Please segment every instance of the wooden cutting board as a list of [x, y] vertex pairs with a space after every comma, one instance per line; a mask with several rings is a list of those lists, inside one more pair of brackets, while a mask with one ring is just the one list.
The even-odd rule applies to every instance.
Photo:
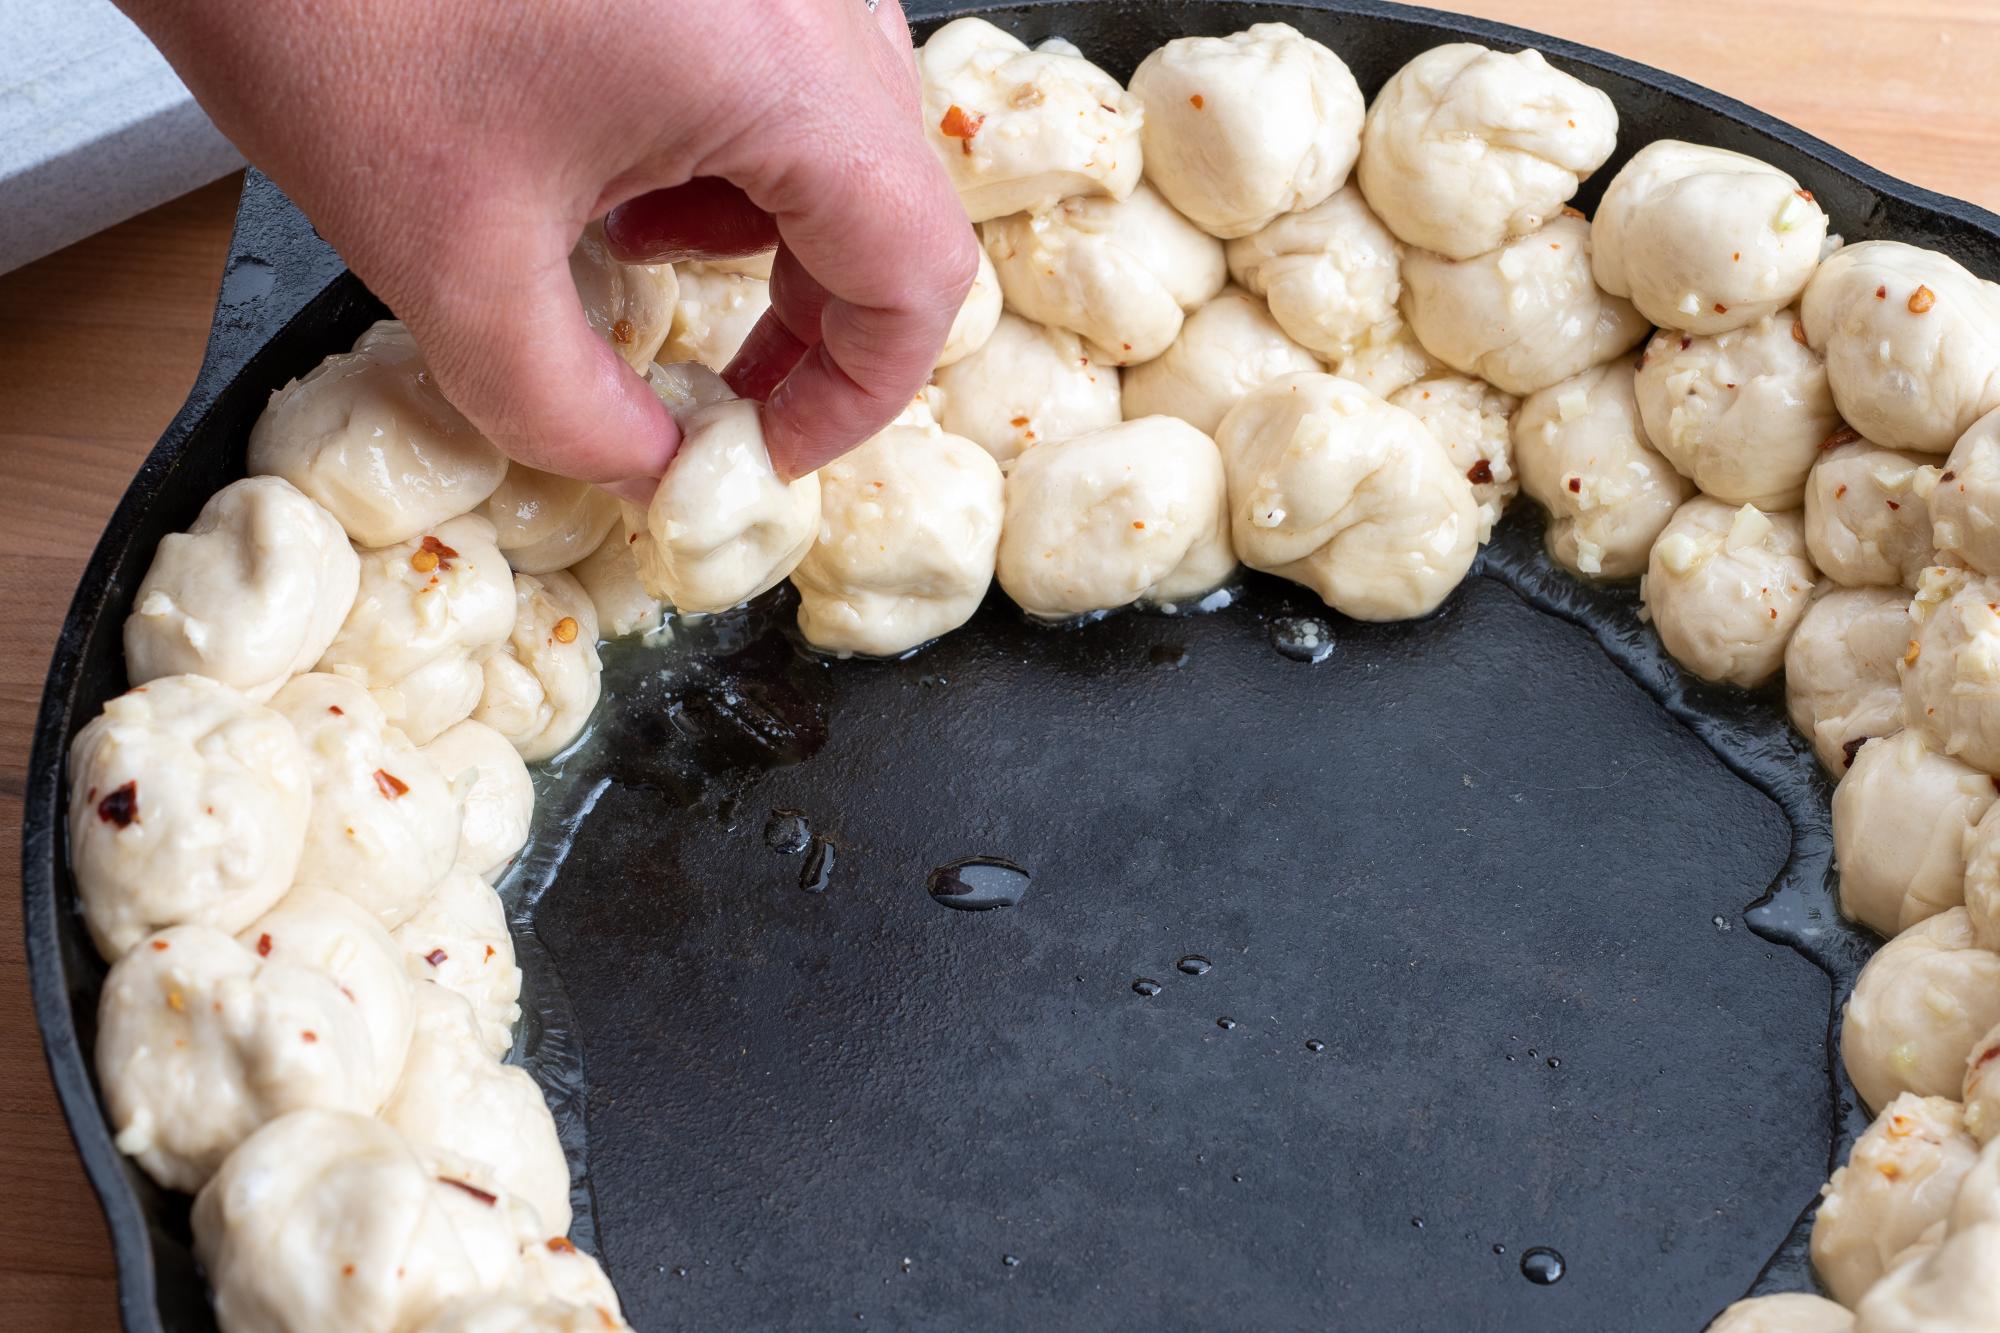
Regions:
[[[115, 1327], [115, 1285], [103, 1225], [53, 1101], [28, 1001], [16, 885], [21, 797], [33, 718], [53, 641], [80, 571], [104, 522], [144, 454], [177, 409], [200, 361], [233, 212], [236, 182], [213, 185], [0, 279], [0, 589], [14, 630], [0, 638], [0, 861], [10, 888], [0, 895], [0, 1199], [0, 1304], [7, 1326], [53, 1332]], [[2000, 5], [1950, 0], [1686, 0], [1465, 0], [1462, 9], [1588, 43], [1658, 66], [1768, 110], [1901, 177], [2000, 210], [2000, 83], [1991, 70], [2000, 48]]]

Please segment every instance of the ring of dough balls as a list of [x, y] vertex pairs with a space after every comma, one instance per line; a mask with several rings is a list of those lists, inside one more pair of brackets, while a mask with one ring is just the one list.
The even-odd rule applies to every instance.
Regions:
[[2000, 579], [1935, 565], [1924, 572], [1911, 605], [1911, 640], [1902, 663], [1906, 723], [1933, 747], [1987, 773], [2000, 774]]
[[1133, 74], [1129, 90], [1144, 106], [1142, 141], [1146, 176], [1184, 216], [1212, 235], [1224, 238], [1246, 236], [1283, 215], [1316, 206], [1344, 184], [1359, 152], [1365, 102], [1352, 73], [1334, 52], [1284, 23], [1262, 23], [1225, 37], [1183, 37], [1168, 42], [1148, 55]]
[[2000, 407], [1981, 416], [1955, 443], [1928, 498], [1933, 542], [1939, 553], [1950, 555], [1982, 573], [2000, 574]]
[[416, 983], [432, 982], [461, 996], [471, 1005], [480, 1029], [483, 1047], [496, 1060], [512, 1049], [522, 981], [504, 905], [496, 892], [476, 875], [459, 866], [448, 873], [422, 908], [392, 933], [406, 974]]
[[220, 683], [198, 676], [161, 677], [113, 699], [78, 732], [69, 752], [68, 855], [90, 936], [106, 960], [117, 960], [154, 929], [190, 923], [233, 933], [272, 907], [291, 885], [304, 849], [313, 784], [307, 756], [296, 734], [281, 715]]
[[1978, 1146], [1963, 1127], [1960, 1104], [1946, 1097], [1905, 1094], [1891, 1100], [1855, 1143], [1848, 1160], [1828, 1181], [1811, 1231], [1810, 1254], [1814, 1270], [1833, 1298], [1851, 1309], [1900, 1254], [1949, 1214], [1960, 1185], [1978, 1157]]
[[595, 610], [602, 636], [610, 640], [654, 631], [663, 624], [666, 605], [647, 591], [640, 575], [636, 549], [640, 534], [645, 531], [644, 515], [634, 507], [621, 505], [622, 521], [615, 523], [595, 550], [566, 571], [583, 587]]
[[1367, 206], [1358, 189], [1350, 184], [1309, 209], [1282, 215], [1262, 229], [1229, 242], [1224, 253], [1230, 274], [1248, 291], [1267, 300], [1273, 319], [1299, 344], [1330, 361], [1350, 356], [1362, 348], [1392, 341], [1404, 326], [1399, 309], [1403, 247]]
[[786, 578], [809, 549], [820, 523], [820, 488], [815, 472], [788, 482], [777, 474], [766, 447], [757, 402], [736, 398], [717, 375], [691, 363], [654, 367], [647, 379], [681, 428], [682, 440], [647, 508], [647, 527], [653, 542], [639, 545], [642, 578], [648, 591], [685, 614], [721, 612], [754, 598]]
[[1801, 320], [1810, 346], [1824, 357], [1834, 400], [1844, 420], [1865, 438], [1888, 447], [1944, 455], [1979, 417], [2000, 406], [2000, 290], [1941, 254], [1894, 241], [1868, 241], [1840, 248], [1821, 265], [1800, 300]]
[[1856, 1309], [1855, 1333], [1982, 1333], [1991, 1328], [1993, 1311], [2000, 1308], [2000, 1224], [1987, 1223], [1947, 1236], [1934, 1250], [1900, 1264], [1872, 1288]]
[[344, 531], [330, 513], [280, 477], [260, 476], [235, 481], [211, 496], [188, 531], [164, 536], [137, 591], [122, 633], [128, 678], [136, 685], [168, 675], [199, 674], [239, 689], [252, 699], [266, 699], [290, 676], [310, 668], [328, 646], [350, 610], [358, 587], [360, 565]]
[[663, 345], [675, 314], [679, 285], [674, 265], [666, 263], [623, 264], [611, 255], [601, 222], [593, 222], [585, 228], [569, 257], [570, 273], [589, 325], [635, 370], [643, 373]]
[[490, 882], [498, 879], [529, 839], [535, 793], [526, 765], [514, 745], [489, 725], [469, 719], [453, 726], [422, 748], [449, 784], [462, 813], [456, 863]]
[[1922, 457], [1851, 440], [1822, 453], [1808, 475], [1804, 498], [1805, 530], [1808, 548], [1816, 565], [1835, 582], [1849, 587], [1884, 586], [1914, 589], [1922, 572], [1935, 561], [1926, 496], [1935, 484], [1936, 473], [1926, 470]]
[[1178, 214], [1152, 186], [1143, 182], [1124, 200], [1073, 198], [1041, 212], [1011, 215], [982, 224], [982, 241], [997, 274], [1006, 305], [1028, 319], [1075, 332], [1087, 341], [1094, 359], [1121, 366], [1147, 361], [1163, 353], [1178, 336], [1185, 314], [1214, 297], [1228, 281], [1223, 245]]
[[203, 925], [171, 927], [143, 940], [112, 966], [99, 997], [95, 1064], [118, 1147], [165, 1188], [198, 1190], [236, 1146], [267, 1122], [292, 1110], [316, 1107], [370, 1114], [379, 1106], [384, 1075], [392, 1083], [399, 1069], [378, 1060], [365, 1020], [331, 977], [284, 959], [267, 961], [229, 935]]
[[1514, 418], [1514, 463], [1523, 490], [1550, 514], [1546, 548], [1571, 573], [1610, 580], [1632, 577], [1645, 570], [1655, 541], [1694, 488], [1648, 443], [1640, 420], [1632, 366], [1618, 362], [1597, 367], [1526, 397]]
[[1413, 414], [1444, 447], [1452, 463], [1470, 483], [1480, 514], [1479, 539], [1483, 544], [1520, 488], [1513, 462], [1512, 421], [1520, 400], [1475, 378], [1444, 373], [1404, 385], [1387, 394], [1388, 402]]
[[1793, 177], [1769, 164], [1736, 152], [1664, 138], [1644, 146], [1622, 167], [1607, 186], [1592, 223], [1593, 268], [1600, 287], [1616, 296], [1627, 297], [1654, 325], [1697, 334], [1720, 334], [1770, 316], [1795, 301], [1818, 266], [1829, 223], [1825, 214]]
[[1001, 316], [1003, 301], [998, 276], [982, 244], [978, 249], [977, 271], [936, 359], [935, 368], [952, 365], [980, 349], [991, 336]]
[[1615, 145], [1619, 117], [1608, 95], [1554, 68], [1535, 50], [1503, 53], [1470, 43], [1440, 45], [1419, 55], [1393, 74], [1369, 106], [1355, 175], [1371, 207], [1403, 242], [1461, 261], [1494, 250], [1510, 239], [1536, 233], [1575, 194], [1581, 180], [1607, 161]]
[[1837, 778], [1848, 770], [1854, 751], [1869, 738], [1889, 735], [1902, 728], [1902, 690], [1898, 668], [1909, 638], [1908, 596], [1898, 588], [1836, 588], [1823, 592], [1808, 608], [1785, 646], [1784, 673], [1788, 711], [1794, 727], [1811, 741], [1822, 765]]
[[727, 366], [764, 313], [770, 309], [769, 276], [725, 270], [710, 262], [681, 265], [679, 294], [674, 311], [672, 326], [658, 358], [664, 362], [695, 361], [718, 373]]
[[975, 223], [1021, 211], [1044, 209], [1073, 196], [1125, 198], [1138, 182], [1142, 165], [1141, 130], [1145, 113], [1139, 101], [1068, 43], [1047, 43], [1035, 50], [981, 18], [961, 18], [938, 29], [917, 53], [927, 135], [969, 218]]
[[373, 914], [385, 929], [392, 929], [414, 914], [455, 861], [460, 832], [460, 813], [449, 784], [430, 758], [389, 722], [368, 691], [348, 678], [318, 671], [295, 677], [271, 699], [271, 708], [290, 723], [305, 751], [312, 789], [311, 808], [297, 882], [340, 890]]
[[1131, 418], [1159, 415], [1176, 416], [1211, 436], [1229, 410], [1249, 392], [1284, 375], [1322, 370], [1321, 362], [1286, 335], [1258, 298], [1231, 286], [1188, 316], [1172, 345], [1159, 357], [1121, 372], [1122, 411]]
[[1225, 418], [1217, 437], [1227, 469], [1233, 540], [1244, 564], [1310, 586], [1329, 605], [1354, 619], [1379, 621], [1413, 618], [1433, 611], [1465, 576], [1477, 551], [1480, 521], [1470, 484], [1419, 419], [1349, 382], [1324, 373], [1287, 376], [1251, 393]]
[[1702, 678], [1752, 688], [1770, 679], [1782, 665], [1787, 641], [1807, 610], [1817, 578], [1807, 554], [1803, 519], [1797, 512], [1766, 515], [1749, 504], [1738, 508], [1707, 496], [1695, 496], [1678, 509], [1653, 546], [1640, 594], [1665, 647], [1678, 663]]
[[514, 745], [526, 763], [549, 759], [572, 743], [587, 725], [601, 695], [601, 663], [596, 646], [600, 634], [594, 603], [578, 582], [566, 572], [539, 575], [516, 574], [517, 615], [509, 639], [482, 659], [485, 686], [472, 719], [491, 727]]
[[1636, 393], [1648, 440], [1678, 470], [1706, 493], [1733, 504], [1752, 504], [1767, 511], [1798, 508], [1804, 499], [1807, 476], [1839, 424], [1822, 360], [1805, 343], [1795, 316], [1783, 312], [1710, 337], [1663, 330], [1650, 340], [1639, 362]]
[[1839, 875], [1840, 906], [1844, 915], [1888, 938], [1963, 902], [1971, 835], [1995, 800], [1995, 786], [1986, 775], [1928, 747], [1919, 733], [1907, 729], [1858, 745], [1832, 799], [1833, 840]]
[[619, 520], [618, 502], [611, 494], [588, 483], [527, 467], [516, 461], [479, 511], [494, 527], [496, 544], [515, 573], [538, 575], [563, 570], [592, 552]]
[[990, 339], [978, 350], [936, 373], [935, 382], [943, 400], [936, 419], [946, 431], [975, 441], [1003, 465], [1010, 462], [1031, 445], [1075, 438], [1119, 423], [1121, 416], [1121, 373], [1115, 365], [1096, 361], [1082, 339], [1068, 331], [1037, 324], [1008, 311], [1002, 314]]
[[1728, 1306], [1708, 1327], [1705, 1333], [1852, 1333], [1854, 1321], [1853, 1313], [1835, 1302], [1811, 1293], [1787, 1292], [1743, 1299]]
[[816, 541], [790, 576], [799, 593], [798, 626], [807, 642], [824, 651], [890, 656], [909, 651], [962, 625], [976, 611], [994, 578], [1003, 509], [1003, 482], [999, 464], [978, 444], [933, 427], [892, 426], [821, 469], [821, 525]]
[[505, 457], [444, 398], [413, 338], [399, 321], [380, 321], [362, 334], [350, 353], [331, 355], [304, 377], [275, 392], [250, 433], [246, 469], [253, 475], [279, 475], [328, 510], [358, 545], [377, 548], [401, 542], [478, 507], [499, 484], [508, 466]]
[[1620, 356], [1646, 336], [1650, 327], [1629, 302], [1600, 290], [1590, 272], [1589, 228], [1580, 215], [1564, 213], [1535, 232], [1488, 253], [1459, 262], [1421, 249], [1406, 252], [1403, 263], [1403, 312], [1420, 344], [1432, 355], [1460, 373], [1478, 376], [1507, 392], [1525, 396]]
[[1863, 967], [1843, 1014], [1841, 1044], [1842, 1062], [1866, 1106], [1886, 1108], [1900, 1092], [1954, 1099], [1961, 1091], [1967, 1058], [1976, 1043], [2000, 1021], [2000, 955], [1976, 946], [1965, 908], [1955, 907], [1911, 926], [1886, 943]]
[[1425, 350], [1399, 314], [1394, 329], [1385, 340], [1368, 344], [1336, 360], [1332, 372], [1385, 398], [1392, 397], [1397, 390], [1423, 379], [1455, 373]]
[[1139, 601], [1170, 603], [1197, 597], [1223, 584], [1237, 564], [1231, 549], [1223, 463], [1213, 440], [1190, 425], [1171, 417], [1146, 417], [1067, 440], [1041, 443], [1021, 454], [1006, 482], [1004, 515], [997, 551], [997, 577], [1007, 595], [1032, 616], [1055, 619], [1111, 610]]

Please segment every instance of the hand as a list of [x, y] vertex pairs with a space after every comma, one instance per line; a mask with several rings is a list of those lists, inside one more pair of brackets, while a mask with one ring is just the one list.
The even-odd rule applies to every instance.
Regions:
[[153, 38], [224, 133], [294, 199], [355, 271], [412, 330], [448, 398], [513, 458], [645, 499], [679, 442], [676, 429], [652, 393], [586, 324], [566, 259], [584, 224], [607, 211], [610, 240], [625, 259], [682, 259], [778, 247], [771, 287], [773, 305], [727, 373], [739, 392], [766, 399], [764, 430], [775, 462], [790, 475], [813, 470], [886, 424], [922, 386], [976, 269], [976, 242], [921, 132], [918, 88], [908, 29], [894, 0], [871, 15], [861, 0], [563, 0], [500, 6], [485, 0], [268, 0], [120, 0], [129, 15]]

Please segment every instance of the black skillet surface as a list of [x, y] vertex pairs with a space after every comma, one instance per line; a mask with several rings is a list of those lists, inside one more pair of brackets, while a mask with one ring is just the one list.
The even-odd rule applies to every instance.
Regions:
[[[668, 649], [614, 648], [597, 732], [545, 777], [536, 843], [507, 884], [530, 986], [522, 1056], [545, 1082], [578, 1159], [580, 1233], [605, 1259], [639, 1328], [1692, 1330], [1742, 1292], [1809, 1286], [1795, 1221], [1861, 1121], [1831, 1053], [1829, 1019], [1868, 946], [1830, 907], [1825, 784], [1784, 726], [1779, 701], [1690, 686], [1636, 621], [1633, 592], [1585, 590], [1545, 565], [1524, 503], [1461, 591], [1429, 621], [1384, 628], [1343, 622], [1291, 587], [1252, 577], [1231, 609], [1202, 616], [1123, 615], [1079, 629], [1029, 626], [996, 595], [970, 626], [908, 662], [828, 664], [795, 648], [783, 597], [682, 632]], [[108, 526], [63, 629], [44, 698], [26, 803], [24, 907], [37, 1010], [59, 1093], [111, 1226], [128, 1329], [212, 1328], [180, 1200], [156, 1190], [113, 1151], [88, 1070], [100, 965], [76, 915], [59, 833], [67, 740], [123, 683], [118, 628], [156, 543], [241, 470], [243, 440], [268, 391], [348, 343], [381, 310], [270, 183], [252, 173], [202, 376]], [[2000, 276], [2000, 219], [1890, 179], [1742, 105], [1615, 57], [1474, 20], [1386, 5], [1124, 1], [1003, 5], [985, 12], [1030, 40], [1060, 33], [1120, 76], [1167, 38], [1282, 17], [1335, 46], [1369, 91], [1415, 52], [1447, 39], [1534, 46], [1610, 93], [1624, 118], [1621, 158], [1652, 137], [1677, 136], [1753, 152], [1802, 178], [1848, 238], [1901, 237]], [[926, 891], [933, 869], [972, 856], [1009, 858], [1032, 876], [1016, 907], [952, 911]], [[1317, 666], [1277, 652], [1285, 618], [1319, 615], [1337, 645]], [[1523, 1277], [1522, 1253], [1541, 1245], [1567, 1262], [1554, 1286]], [[772, 812], [801, 812], [816, 845], [785, 854], [795, 823]], [[919, 21], [981, 7], [915, 3]]]

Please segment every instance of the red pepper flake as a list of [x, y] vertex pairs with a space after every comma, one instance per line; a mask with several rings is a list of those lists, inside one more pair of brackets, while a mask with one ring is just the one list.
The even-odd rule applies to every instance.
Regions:
[[1845, 767], [1851, 768], [1859, 749], [1873, 738], [1868, 736], [1861, 736], [1850, 739], [1843, 744], [1842, 749], [1845, 759]]
[[1132, 527], [1136, 530], [1144, 530], [1147, 524], [1142, 520], [1136, 520], [1132, 522]]
[[441, 948], [435, 948], [424, 956], [425, 961], [435, 969], [448, 959], [447, 953]]
[[1740, 251], [1732, 253], [1732, 262], [1740, 263], [1741, 257]]
[[1912, 293], [1907, 302], [1908, 309], [1912, 314], [1921, 315], [1930, 311], [1935, 304], [1935, 293], [1928, 287], [1920, 284]]
[[463, 1191], [487, 1206], [494, 1206], [497, 1202], [497, 1195], [468, 1183], [447, 1177], [438, 1176], [440, 1182]]
[[1719, 315], [1727, 314], [1728, 308], [1724, 303], [1716, 302], [1713, 307], [1714, 312]]
[[353, 1277], [356, 1271], [356, 1265], [349, 1263], [344, 1265], [341, 1271], [344, 1277]]
[[436, 557], [437, 567], [448, 571], [452, 568], [450, 561], [459, 558], [459, 552], [438, 540], [435, 536], [425, 534], [420, 543], [420, 552]]
[[1878, 300], [1886, 300], [1887, 296], [1887, 292], [1886, 285], [1879, 285], [1875, 294]]
[[1808, 341], [1802, 320], [1795, 318], [1792, 327], [1792, 338], [1801, 345], [1807, 345]]
[[319, 1041], [316, 1032], [312, 1030], [302, 1030], [300, 1035], [303, 1041], [308, 1044], [315, 1044]]
[[1686, 351], [1691, 347], [1692, 339], [1690, 335], [1683, 333], [1680, 338], [1679, 346], [1681, 351]]
[[1778, 610], [1774, 607], [1769, 608], [1769, 615], [1771, 619], [1776, 620], [1778, 619]]
[[628, 544], [635, 544], [639, 539], [640, 534], [635, 532], [628, 535]]
[[394, 800], [410, 791], [408, 785], [398, 778], [382, 769], [377, 768], [373, 775], [376, 785], [385, 799]]
[[947, 137], [960, 139], [962, 153], [970, 155], [972, 151], [972, 140], [980, 130], [985, 118], [983, 114], [969, 114], [956, 104], [951, 104], [939, 123], [940, 132]]
[[628, 345], [633, 342], [636, 335], [636, 329], [632, 322], [628, 319], [621, 318], [612, 325], [611, 332], [613, 338], [619, 345]]
[[1568, 479], [1567, 486], [1570, 491], [1575, 494], [1580, 494], [1581, 488], [1581, 480], [1580, 476], [1573, 476]]
[[100, 819], [121, 829], [128, 827], [139, 818], [139, 812], [136, 791], [136, 779], [125, 783], [104, 797], [97, 804], [97, 812]]
[[1030, 418], [1026, 416], [1017, 416], [1010, 419], [1010, 425], [1017, 429], [1026, 427], [1030, 422]]
[[1577, 219], [1583, 219], [1585, 216], [1581, 211], [1571, 206], [1565, 205], [1560, 210], [1561, 215]]
[[1482, 458], [1478, 460], [1468, 468], [1466, 475], [1469, 482], [1475, 485], [1483, 485], [1491, 483], [1493, 479], [1493, 475], [1490, 461]]
[[272, 950], [273, 941], [268, 931], [260, 934], [256, 947], [256, 951], [260, 957], [268, 957]]
[[1896, 511], [1900, 510], [1900, 505], [1898, 502], [1891, 500], [1887, 500], [1886, 504], [1892, 511]]
[[1201, 94], [1195, 93], [1190, 96], [1189, 100], [1190, 104], [1194, 109], [1199, 110], [1203, 109], [1204, 105], [1204, 100]]
[[549, 1251], [560, 1254], [571, 1254], [576, 1253], [576, 1246], [566, 1237], [556, 1236], [547, 1240], [546, 1246]]
[[329, 705], [328, 710], [329, 713], [337, 716], [344, 716], [344, 710], [337, 705]]
[[485, 947], [485, 958], [489, 960], [494, 956], [496, 951], [494, 947], [490, 944]]
[[566, 616], [558, 620], [552, 628], [552, 636], [557, 642], [568, 644], [575, 641], [579, 632], [579, 626], [574, 618]]
[[1955, 480], [1955, 471], [1951, 470], [1946, 470], [1940, 477], [1940, 483], [1948, 483]]
[[1796, 196], [1809, 203], [1816, 203], [1815, 195], [1809, 190], [1801, 188], [1795, 191]]
[[159, 952], [167, 951], [170, 947], [170, 942], [163, 940], [156, 939], [151, 942], [151, 947], [154, 951]]
[[1850, 427], [1843, 425], [1818, 446], [1822, 452], [1827, 451], [1845, 444], [1856, 442], [1863, 438], [1859, 432]]
[[1847, 492], [1848, 488], [1846, 484], [1842, 483], [1837, 486], [1834, 495], [1834, 499], [1838, 500], [1843, 498]]
[[2000, 1042], [1981, 1052], [1973, 1062], [1973, 1067], [1977, 1068], [2000, 1058]]

